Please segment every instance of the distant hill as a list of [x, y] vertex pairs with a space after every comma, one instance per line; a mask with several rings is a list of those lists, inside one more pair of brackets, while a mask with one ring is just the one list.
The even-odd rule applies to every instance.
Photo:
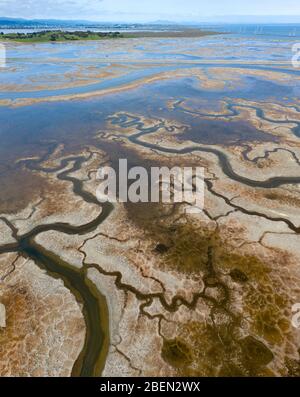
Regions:
[[96, 28], [126, 29], [160, 29], [164, 30], [167, 26], [170, 29], [180, 26], [196, 27], [201, 25], [212, 24], [258, 24], [277, 24], [300, 23], [300, 16], [294, 16], [225, 16], [203, 17], [197, 21], [192, 21], [176, 22], [168, 20], [158, 20], [146, 23], [105, 22], [101, 22], [82, 20], [67, 20], [45, 19], [33, 19], [31, 20], [22, 18], [0, 17], [0, 29], [54, 29], [60, 28], [64, 29], [81, 28], [89, 29]]
[[0, 26], [4, 27], [18, 27], [16, 28], [25, 27], [23, 28], [29, 27], [42, 26], [40, 27], [47, 26], [73, 26], [85, 24], [87, 25], [92, 24], [92, 22], [84, 21], [76, 21], [60, 20], [48, 19], [38, 20], [40, 19], [29, 20], [20, 18], [16, 18], [0, 17]]
[[158, 20], [151, 22], [151, 24], [156, 25], [178, 25], [178, 23], [173, 21], [167, 20]]
[[163, 30], [167, 27], [171, 28], [179, 25], [170, 21], [157, 21], [145, 24], [141, 23], [96, 22], [83, 20], [66, 20], [44, 19], [36, 19], [30, 20], [19, 18], [0, 17], [0, 29], [12, 29], [16, 30], [27, 29], [43, 29], [48, 30], [61, 28], [62, 29], [99, 29], [106, 29], [119, 30], [117, 29], [126, 30], [126, 29], [133, 30], [144, 30], [152, 29]]

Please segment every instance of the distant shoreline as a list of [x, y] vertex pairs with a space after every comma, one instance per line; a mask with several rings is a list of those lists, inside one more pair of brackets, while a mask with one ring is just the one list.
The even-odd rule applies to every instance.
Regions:
[[221, 34], [220, 32], [208, 31], [197, 29], [183, 29], [179, 30], [153, 31], [125, 32], [105, 32], [83, 31], [46, 30], [29, 33], [12, 33], [0, 34], [0, 41], [25, 42], [31, 43], [48, 42], [63, 42], [86, 41], [91, 41], [112, 39], [133, 38], [191, 38], [202, 37], [212, 35], [217, 35]]

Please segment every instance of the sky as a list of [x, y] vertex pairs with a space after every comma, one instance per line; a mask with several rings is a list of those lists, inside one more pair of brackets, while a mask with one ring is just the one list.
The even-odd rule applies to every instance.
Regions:
[[231, 16], [233, 19], [243, 15], [252, 16], [259, 16], [260, 20], [267, 16], [283, 16], [300, 15], [300, 0], [254, 0], [249, 1], [227, 0], [179, 0], [0, 0], [0, 16], [15, 17], [19, 17], [31, 19], [39, 18], [46, 19], [73, 19], [99, 21], [138, 22], [146, 22], [160, 20], [164, 20], [182, 22], [199, 22], [207, 20], [222, 20], [222, 16]]

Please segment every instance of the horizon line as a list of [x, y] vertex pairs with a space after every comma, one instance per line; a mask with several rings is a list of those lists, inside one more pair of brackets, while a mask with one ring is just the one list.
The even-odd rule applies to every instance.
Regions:
[[[245, 15], [227, 15], [223, 15], [205, 16], [198, 20], [185, 20], [175, 19], [161, 18], [145, 20], [144, 19], [136, 20], [119, 20], [115, 19], [109, 20], [97, 20], [89, 19], [71, 18], [49, 17], [51, 18], [41, 17], [32, 18], [13, 16], [0, 16], [0, 19], [14, 20], [35, 21], [51, 21], [74, 22], [102, 23], [134, 23], [138, 24], [153, 23], [182, 23], [201, 23], [212, 22], [219, 23], [217, 22], [227, 23], [223, 21], [217, 19], [232, 19], [237, 20], [233, 23], [239, 23], [238, 18], [244, 19], [248, 18], [265, 19], [299, 19], [300, 24], [300, 15]], [[281, 22], [280, 21], [272, 23], [281, 24], [290, 23], [285, 21]], [[271, 21], [265, 21], [265, 23], [269, 23]], [[291, 23], [296, 23], [298, 22], [289, 22]], [[243, 22], [247, 21], [240, 21]]]

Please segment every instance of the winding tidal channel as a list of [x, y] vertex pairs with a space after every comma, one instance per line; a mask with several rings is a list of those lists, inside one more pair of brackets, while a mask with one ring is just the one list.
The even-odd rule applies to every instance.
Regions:
[[[86, 377], [99, 375], [103, 367], [107, 350], [108, 340], [108, 320], [103, 316], [107, 316], [107, 311], [105, 299], [87, 282], [86, 277], [85, 270], [78, 271], [60, 259], [34, 243], [35, 237], [39, 234], [48, 231], [53, 230], [72, 235], [83, 234], [94, 231], [110, 214], [113, 208], [112, 204], [108, 203], [102, 205], [102, 212], [96, 219], [87, 224], [77, 227], [62, 223], [57, 223], [49, 225], [42, 225], [35, 228], [24, 236], [18, 236], [17, 231], [12, 224], [8, 222], [5, 218], [0, 218], [11, 228], [14, 237], [17, 241], [17, 244], [11, 244], [7, 246], [0, 247], [0, 253], [13, 252], [17, 252], [25, 257], [31, 259], [42, 268], [46, 269], [51, 276], [62, 279], [65, 285], [75, 296], [78, 301], [83, 304], [83, 312], [86, 324], [86, 338], [84, 348], [77, 360], [72, 371], [73, 376], [82, 376]], [[80, 156], [76, 157], [71, 157], [62, 161], [60, 168], [64, 169], [70, 161], [75, 163], [70, 170], [58, 174], [59, 179], [72, 182], [74, 193], [79, 195], [87, 202], [99, 205], [99, 203], [94, 196], [83, 190], [81, 181], [67, 175], [70, 173], [79, 170], [83, 162], [87, 160], [85, 157]], [[36, 161], [29, 161], [25, 163], [30, 170], [41, 169], [40, 167], [35, 167]], [[57, 169], [43, 169], [44, 172], [50, 172], [57, 171]]]
[[[41, 247], [34, 242], [35, 238], [41, 233], [49, 231], [56, 231], [71, 235], [83, 235], [94, 231], [103, 222], [107, 219], [113, 210], [113, 204], [100, 204], [94, 195], [84, 190], [83, 183], [79, 180], [69, 175], [74, 172], [80, 170], [83, 163], [90, 159], [85, 156], [74, 156], [63, 159], [57, 168], [44, 168], [40, 165], [52, 154], [55, 149], [52, 144], [45, 156], [38, 160], [24, 160], [23, 164], [31, 171], [56, 172], [58, 179], [72, 183], [74, 194], [80, 196], [85, 202], [101, 206], [102, 210], [99, 216], [91, 222], [81, 226], [74, 226], [64, 223], [57, 223], [38, 226], [28, 233], [22, 236], [18, 236], [18, 231], [6, 218], [1, 218], [10, 228], [17, 243], [0, 247], [0, 253], [17, 252], [21, 255], [32, 260], [42, 268], [46, 269], [51, 276], [62, 279], [66, 287], [74, 294], [76, 298], [83, 306], [83, 312], [86, 324], [86, 338], [84, 347], [73, 368], [73, 376], [99, 376], [104, 366], [109, 343], [108, 312], [105, 300], [87, 279], [86, 274], [89, 266], [83, 265], [82, 270], [77, 270]], [[234, 171], [227, 156], [221, 151], [210, 146], [196, 146], [183, 149], [166, 148], [140, 140], [142, 136], [155, 132], [156, 128], [145, 128], [141, 119], [137, 117], [133, 122], [130, 118], [130, 125], [126, 114], [111, 121], [121, 127], [133, 126], [139, 131], [129, 137], [123, 136], [134, 144], [163, 153], [168, 153], [176, 155], [185, 155], [195, 152], [208, 152], [217, 156], [221, 168], [224, 174], [231, 179], [247, 186], [269, 189], [283, 185], [300, 183], [300, 176], [286, 177], [275, 177], [262, 181], [252, 180], [239, 175]], [[290, 229], [299, 234], [300, 230], [288, 220], [283, 218], [271, 218], [263, 214], [248, 211], [242, 207], [234, 206], [242, 212], [263, 217], [273, 221], [284, 221]], [[238, 113], [234, 106], [241, 106], [237, 104], [229, 106], [229, 110], [233, 116]], [[255, 108], [258, 116], [263, 119], [269, 121], [260, 109]], [[211, 182], [206, 180], [207, 187], [213, 194], [218, 195], [214, 190]], [[175, 297], [173, 303], [175, 308], [180, 297]], [[299, 134], [299, 123], [295, 122], [297, 126], [294, 131]], [[202, 294], [197, 294], [194, 305]], [[289, 121], [283, 122], [271, 120], [280, 123], [290, 123]], [[72, 167], [65, 170], [71, 163]], [[182, 305], [189, 303], [181, 301]], [[172, 305], [167, 308], [172, 311]], [[145, 301], [146, 296], [140, 297]]]

